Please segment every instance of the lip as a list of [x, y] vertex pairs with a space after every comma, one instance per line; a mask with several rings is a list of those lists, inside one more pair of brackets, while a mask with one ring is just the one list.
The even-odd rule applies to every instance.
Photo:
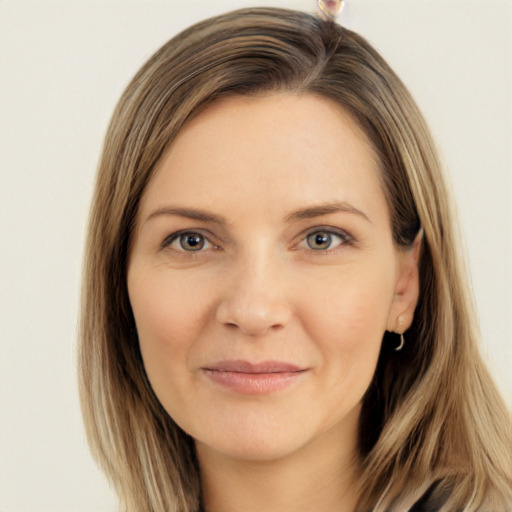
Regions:
[[267, 361], [256, 363], [240, 360], [226, 360], [202, 367], [201, 369], [206, 377], [211, 381], [223, 387], [235, 392], [245, 394], [266, 394], [278, 391], [288, 387], [302, 378], [307, 369], [288, 362], [276, 361]]

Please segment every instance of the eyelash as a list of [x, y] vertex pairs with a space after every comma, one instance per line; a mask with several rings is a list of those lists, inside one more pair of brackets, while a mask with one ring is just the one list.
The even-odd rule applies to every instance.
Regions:
[[[297, 246], [299, 249], [301, 244], [305, 244], [310, 247], [303, 247], [303, 248], [316, 255], [336, 254], [338, 252], [335, 250], [344, 246], [354, 244], [354, 238], [345, 231], [327, 226], [320, 226], [313, 229], [314, 230], [309, 230], [303, 237]], [[335, 237], [339, 239], [339, 243], [334, 247], [330, 247], [326, 249], [312, 249], [309, 245], [307, 240], [314, 235], [326, 235], [331, 238]]]
[[[306, 249], [311, 253], [316, 255], [337, 254], [336, 250], [340, 247], [353, 244], [355, 240], [351, 235], [344, 231], [336, 228], [319, 226], [301, 235], [300, 243], [296, 245], [296, 249]], [[205, 234], [198, 230], [182, 230], [168, 236], [161, 244], [161, 249], [171, 249], [181, 256], [188, 257], [198, 257], [210, 250], [220, 250], [221, 248], [213, 243]], [[308, 239], [314, 235], [326, 235], [331, 238], [335, 237], [339, 239], [339, 243], [333, 248], [329, 247], [326, 249], [314, 249], [309, 246]], [[210, 245], [205, 249], [203, 245], [196, 251], [186, 251], [180, 243], [183, 236], [187, 236], [191, 237], [195, 236], [200, 238], [203, 243]], [[176, 243], [181, 247], [172, 247]], [[301, 247], [302, 244], [306, 244], [307, 247]]]
[[186, 257], [190, 257], [199, 256], [206, 251], [201, 246], [200, 249], [196, 251], [187, 251], [182, 247], [180, 248], [171, 246], [175, 243], [181, 245], [180, 242], [182, 236], [195, 236], [200, 237], [205, 244], [209, 244], [211, 247], [206, 248], [209, 250], [216, 250], [220, 249], [219, 247], [214, 245], [209, 238], [209, 237], [200, 231], [194, 230], [182, 230], [172, 234], [165, 239], [161, 245], [161, 248], [164, 249], [169, 248], [177, 253]]

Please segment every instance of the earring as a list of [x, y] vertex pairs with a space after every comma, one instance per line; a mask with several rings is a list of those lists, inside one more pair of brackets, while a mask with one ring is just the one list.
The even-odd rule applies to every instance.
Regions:
[[402, 316], [397, 317], [397, 328], [395, 332], [400, 336], [400, 344], [393, 350], [397, 351], [401, 351], [404, 346], [405, 342], [403, 334], [404, 330], [402, 326], [403, 322]]
[[400, 337], [400, 342], [399, 346], [397, 346], [394, 350], [398, 352], [399, 351], [401, 351], [405, 343], [404, 337], [403, 333], [397, 333]]

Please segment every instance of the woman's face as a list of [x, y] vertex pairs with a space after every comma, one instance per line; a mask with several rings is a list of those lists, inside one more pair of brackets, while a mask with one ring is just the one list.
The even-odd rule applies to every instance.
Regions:
[[416, 267], [412, 251], [398, 251], [393, 244], [388, 208], [381, 185], [377, 160], [368, 139], [340, 106], [330, 100], [310, 95], [283, 94], [266, 97], [234, 97], [212, 105], [185, 126], [159, 166], [142, 199], [128, 268], [128, 287], [146, 372], [156, 395], [171, 417], [204, 449], [237, 458], [267, 460], [288, 455], [332, 432], [336, 440], [354, 446], [361, 401], [373, 376], [384, 331], [398, 329], [397, 320], [401, 315], [405, 328], [412, 317], [417, 293]]

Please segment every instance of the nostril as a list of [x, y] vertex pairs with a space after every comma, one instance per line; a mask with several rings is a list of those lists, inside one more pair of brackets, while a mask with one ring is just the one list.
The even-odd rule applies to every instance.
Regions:
[[277, 323], [273, 325], [250, 325], [243, 323], [239, 324], [231, 322], [225, 322], [224, 326], [231, 331], [238, 330], [250, 335], [260, 335], [266, 332], [275, 332], [284, 328], [285, 327], [282, 323]]
[[231, 331], [237, 329], [246, 334], [251, 335], [260, 335], [266, 332], [275, 332], [286, 325], [290, 316], [290, 309], [288, 304], [279, 298], [263, 294], [249, 293], [246, 289], [246, 293], [238, 293], [232, 296], [227, 297], [218, 304], [215, 314], [216, 320], [222, 324]]

